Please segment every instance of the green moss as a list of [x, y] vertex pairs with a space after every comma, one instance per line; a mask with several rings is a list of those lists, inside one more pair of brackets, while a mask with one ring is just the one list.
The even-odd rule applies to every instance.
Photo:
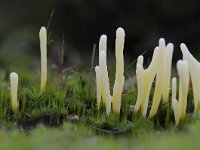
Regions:
[[[138, 113], [133, 112], [134, 105], [137, 97], [137, 91], [134, 86], [123, 93], [122, 100], [122, 106], [120, 115], [112, 113], [107, 117], [105, 110], [105, 105], [101, 104], [100, 110], [97, 109], [96, 98], [96, 93], [95, 76], [89, 68], [81, 72], [71, 68], [71, 70], [63, 73], [58, 69], [49, 69], [47, 88], [45, 93], [40, 93], [40, 79], [38, 67], [31, 69], [26, 66], [16, 55], [12, 60], [20, 60], [17, 65], [7, 62], [5, 68], [0, 71], [0, 78], [1, 82], [0, 87], [0, 141], [1, 139], [0, 149], [90, 149], [128, 149], [132, 148], [147, 149], [160, 148], [165, 149], [167, 147], [174, 148], [177, 143], [183, 143], [183, 149], [189, 145], [184, 146], [184, 141], [188, 140], [192, 142], [188, 137], [194, 138], [200, 136], [198, 133], [199, 127], [199, 114], [195, 115], [192, 114], [193, 106], [193, 100], [192, 91], [189, 90], [187, 114], [184, 125], [177, 128], [174, 123], [174, 116], [172, 112], [170, 103], [160, 105], [158, 115], [152, 120], [143, 117]], [[18, 72], [19, 76], [19, 87], [18, 91], [19, 109], [17, 113], [13, 114], [11, 107], [9, 75], [10, 70]], [[152, 89], [150, 99], [150, 106], [152, 99], [153, 91]], [[114, 73], [111, 72], [111, 77], [114, 78]], [[115, 80], [111, 78], [111, 83]]]

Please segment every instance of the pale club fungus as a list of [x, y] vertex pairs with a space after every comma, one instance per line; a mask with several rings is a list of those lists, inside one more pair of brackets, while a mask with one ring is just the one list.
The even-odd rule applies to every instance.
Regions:
[[18, 74], [14, 72], [13, 71], [10, 75], [10, 79], [11, 93], [12, 108], [12, 109], [14, 113], [16, 113], [18, 109], [18, 102], [17, 97], [18, 83]]
[[123, 53], [125, 37], [125, 33], [123, 29], [122, 28], [118, 28], [116, 32], [115, 50], [116, 60], [116, 68], [115, 81], [113, 91], [113, 96], [111, 96], [110, 91], [110, 87], [108, 74], [106, 57], [107, 45], [107, 36], [103, 34], [100, 38], [99, 45], [99, 66], [95, 67], [96, 74], [97, 92], [97, 99], [98, 107], [99, 107], [101, 99], [102, 99], [104, 104], [106, 104], [106, 113], [109, 114], [111, 110], [111, 101], [112, 103], [112, 108], [114, 112], [119, 114], [120, 113], [121, 105], [121, 97], [123, 89], [124, 83], [124, 60]]
[[143, 116], [146, 118], [149, 99], [150, 92], [154, 78], [156, 78], [155, 92], [154, 94], [152, 106], [151, 108], [149, 118], [153, 118], [157, 112], [158, 108], [159, 105], [162, 98], [164, 103], [168, 102], [169, 96], [169, 89], [171, 73], [172, 54], [173, 52], [173, 44], [169, 43], [166, 47], [165, 42], [165, 41], [162, 37], [159, 41], [159, 46], [155, 48], [153, 55], [152, 60], [148, 68], [144, 70], [143, 63], [143, 56], [139, 56], [137, 62], [136, 68], [136, 72], [138, 88], [138, 93], [136, 103], [134, 109], [137, 113], [140, 109]]
[[189, 70], [191, 77], [192, 85], [193, 89], [194, 101], [195, 106], [194, 107], [194, 112], [196, 113], [199, 107], [200, 101], [200, 64], [192, 55], [189, 51], [185, 44], [183, 42], [180, 46], [183, 56], [183, 59], [187, 61], [188, 62]]
[[179, 77], [179, 99], [177, 102], [176, 95], [176, 78], [173, 78], [172, 81], [172, 107], [174, 111], [175, 119], [176, 126], [177, 125], [178, 125], [184, 121], [186, 113], [187, 101], [188, 92], [189, 80], [189, 72], [188, 65], [187, 61], [181, 60], [179, 60], [177, 64], [177, 68]]
[[45, 92], [45, 90], [47, 79], [47, 32], [45, 27], [42, 27], [40, 30], [39, 34], [40, 44], [41, 60], [41, 84], [40, 88], [41, 92]]

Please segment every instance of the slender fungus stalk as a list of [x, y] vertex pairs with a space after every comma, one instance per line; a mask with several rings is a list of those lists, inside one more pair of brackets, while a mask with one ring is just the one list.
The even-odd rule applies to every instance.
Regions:
[[104, 93], [106, 105], [106, 113], [109, 114], [111, 110], [111, 98], [109, 86], [109, 81], [107, 68], [106, 61], [106, 55], [105, 51], [101, 51], [100, 56], [101, 61], [99, 62], [101, 62], [100, 65], [101, 76], [103, 80], [101, 81], [103, 82], [102, 87], [104, 89]]
[[187, 61], [181, 60], [179, 60], [177, 64], [177, 68], [179, 76], [179, 101], [176, 100], [176, 82], [175, 78], [173, 78], [172, 83], [172, 107], [174, 111], [175, 116], [175, 120], [177, 126], [179, 123], [184, 121], [186, 113], [187, 101], [188, 90], [189, 82], [189, 72], [188, 65]]
[[172, 60], [172, 56], [174, 47], [172, 43], [168, 43], [170, 44], [167, 44], [165, 51], [164, 60], [165, 62], [164, 63], [165, 67], [163, 68], [165, 68], [164, 73], [164, 77], [163, 92], [163, 103], [167, 103], [169, 100], [169, 90], [171, 78], [171, 72]]
[[40, 88], [42, 92], [45, 92], [46, 83], [47, 79], [47, 34], [45, 26], [44, 28], [43, 26], [40, 30], [39, 34], [40, 42], [41, 59], [41, 86]]
[[116, 32], [115, 50], [116, 60], [116, 68], [115, 81], [113, 91], [113, 97], [112, 101], [113, 111], [119, 114], [120, 113], [121, 103], [121, 97], [123, 89], [124, 83], [124, 59], [123, 54], [125, 38], [125, 33], [123, 29], [122, 28], [118, 28]]
[[[106, 56], [107, 50], [107, 36], [106, 35], [102, 35], [100, 38], [99, 43], [99, 66], [101, 71], [102, 69], [100, 64], [102, 64], [101, 60], [102, 62], [102, 59], [100, 57], [101, 50], [102, 51], [106, 52], [105, 53]], [[104, 88], [104, 82], [102, 77], [101, 79], [101, 86], [102, 84], [101, 89], [101, 95], [104, 103], [106, 103], [105, 99], [104, 90], [103, 86]], [[107, 60], [106, 58], [105, 61], [106, 65], [107, 64]], [[107, 56], [105, 57], [107, 58]]]
[[174, 112], [175, 118], [175, 122], [177, 126], [179, 123], [179, 112], [178, 109], [179, 111], [178, 106], [178, 102], [176, 98], [176, 94], [177, 82], [175, 76], [172, 80], [172, 108]]
[[200, 64], [192, 55], [189, 51], [185, 44], [183, 42], [180, 46], [183, 56], [183, 59], [187, 61], [188, 62], [189, 70], [191, 77], [193, 90], [194, 98], [195, 107], [194, 112], [196, 113], [198, 110], [200, 102], [200, 77], [199, 79], [200, 75]]
[[180, 121], [183, 121], [185, 117], [186, 112], [187, 100], [188, 91], [189, 81], [189, 70], [187, 61], [180, 61], [182, 60], [178, 61], [177, 66], [179, 77], [180, 78], [179, 85], [179, 113]]
[[164, 103], [168, 102], [169, 98], [169, 90], [171, 74], [172, 55], [173, 53], [173, 44], [169, 43], [166, 47], [165, 45], [165, 41], [162, 37], [159, 41], [159, 56], [157, 72], [156, 78], [155, 93], [154, 91], [153, 103], [150, 112], [149, 117], [152, 118], [154, 117], [158, 110], [159, 105], [162, 98], [163, 98], [163, 103]]
[[138, 89], [137, 99], [134, 109], [135, 112], [139, 111], [142, 101], [143, 90], [144, 82], [143, 83], [144, 79], [143, 81], [144, 78], [142, 72], [143, 60], [143, 56], [139, 56], [137, 60], [137, 65], [136, 69], [137, 67], [136, 71], [137, 81], [138, 85], [137, 83]]
[[154, 116], [156, 113], [158, 109], [163, 92], [164, 78], [165, 69], [164, 65], [165, 61], [164, 57], [165, 51], [165, 41], [162, 37], [159, 41], [159, 57], [157, 63], [157, 69], [156, 82], [154, 94], [153, 101], [149, 116], [150, 118], [154, 117]]
[[13, 72], [10, 74], [10, 78], [11, 92], [12, 105], [12, 109], [14, 113], [17, 112], [18, 106], [17, 94], [18, 84], [18, 77], [17, 73]]
[[172, 99], [176, 99], [177, 85], [177, 81], [175, 77], [173, 78], [172, 79]]
[[100, 108], [101, 96], [101, 88], [102, 90], [101, 83], [101, 72], [99, 66], [96, 66], [95, 68], [96, 76], [96, 80], [97, 94], [97, 100], [98, 110]]

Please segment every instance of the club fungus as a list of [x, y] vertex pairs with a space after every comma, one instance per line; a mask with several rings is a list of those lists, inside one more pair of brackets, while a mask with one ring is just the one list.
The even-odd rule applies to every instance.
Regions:
[[149, 116], [151, 118], [156, 114], [158, 107], [159, 106], [163, 91], [164, 79], [164, 74], [163, 76], [165, 69], [164, 65], [165, 61], [164, 63], [165, 46], [165, 40], [161, 38], [159, 41], [159, 58], [158, 56], [156, 67], [157, 65], [156, 77], [155, 88], [152, 104]]
[[113, 94], [112, 101], [113, 111], [119, 114], [120, 113], [121, 103], [121, 95], [123, 90], [124, 82], [124, 58], [123, 54], [125, 38], [125, 33], [123, 29], [122, 28], [118, 28], [116, 32], [115, 50], [116, 60], [116, 68], [115, 81], [113, 90]]
[[141, 108], [141, 112], [144, 117], [146, 117], [148, 104], [150, 91], [152, 84], [156, 74], [157, 62], [159, 52], [159, 48], [157, 46], [154, 51], [152, 60], [148, 68], [146, 69], [143, 68], [143, 56], [139, 56], [137, 62], [136, 75], [137, 75], [138, 93], [136, 103], [134, 109], [135, 112], [139, 111]]
[[106, 105], [106, 113], [109, 114], [111, 110], [111, 102], [112, 100], [113, 111], [119, 114], [120, 113], [121, 103], [121, 98], [124, 82], [124, 62], [123, 53], [125, 37], [125, 33], [123, 29], [122, 28], [118, 28], [116, 32], [115, 50], [116, 60], [116, 68], [115, 81], [113, 91], [113, 98], [110, 93], [109, 79], [108, 75], [106, 58], [107, 42], [107, 37], [106, 35], [102, 35], [100, 38], [99, 47], [99, 67], [98, 65], [95, 69], [96, 73], [97, 91], [97, 98], [98, 106], [101, 98]]
[[17, 92], [18, 86], [18, 74], [14, 72], [13, 71], [10, 75], [10, 79], [11, 91], [11, 95], [12, 105], [12, 109], [14, 113], [17, 112], [18, 108]]
[[200, 99], [200, 77], [199, 79], [200, 75], [200, 64], [192, 55], [189, 51], [185, 44], [183, 42], [180, 46], [183, 56], [183, 59], [187, 61], [188, 62], [189, 70], [191, 77], [192, 85], [193, 89], [194, 101], [195, 106], [194, 111], [196, 113], [199, 107]]
[[163, 93], [163, 103], [167, 103], [169, 100], [169, 90], [171, 78], [171, 70], [172, 62], [172, 58], [174, 47], [172, 43], [168, 43], [170, 44], [167, 44], [164, 56], [165, 60], [164, 58], [164, 63], [165, 67], [163, 68], [165, 68], [164, 72], [163, 76], [164, 75]]
[[136, 69], [137, 67], [136, 71], [137, 81], [138, 90], [137, 99], [134, 109], [135, 112], [139, 111], [141, 104], [143, 100], [142, 98], [144, 90], [143, 92], [144, 82], [143, 78], [144, 80], [143, 73], [143, 66], [142, 68], [143, 64], [143, 56], [139, 56], [137, 60], [137, 64]]
[[[159, 47], [155, 48], [153, 56], [152, 61], [148, 68], [146, 69], [143, 68], [143, 56], [138, 57], [136, 73], [138, 86], [138, 94], [135, 109], [136, 112], [140, 110], [141, 109], [142, 114], [145, 118], [146, 117], [149, 98], [149, 96], [153, 81], [156, 76], [155, 94], [154, 92], [154, 94], [153, 101], [149, 116], [150, 118], [154, 117], [157, 112], [159, 104], [163, 96], [163, 102], [167, 102], [169, 98], [169, 89], [171, 73], [172, 54], [173, 52], [173, 44], [169, 43], [166, 47], [165, 45], [165, 41], [162, 37], [159, 41]], [[166, 84], [163, 83], [165, 82]]]
[[176, 98], [176, 94], [177, 90], [176, 92], [177, 86], [177, 82], [175, 76], [172, 80], [172, 110], [174, 111], [175, 121], [176, 125], [178, 125], [179, 121], [179, 115], [178, 117], [179, 112], [177, 111], [179, 111], [178, 106], [178, 102]]
[[161, 100], [163, 97], [163, 103], [164, 103], [168, 102], [169, 94], [169, 90], [171, 74], [172, 52], [173, 54], [173, 44], [169, 43], [166, 48], [165, 43], [165, 41], [162, 37], [159, 41], [159, 57], [157, 61], [157, 67], [156, 82], [154, 94], [153, 101], [149, 116], [151, 118], [153, 118], [157, 112]]
[[[99, 43], [99, 67], [101, 68], [101, 66], [100, 64], [102, 64], [101, 60], [102, 62], [102, 59], [100, 57], [101, 51], [104, 51], [106, 56], [107, 52], [107, 36], [106, 35], [102, 35], [100, 38]], [[104, 93], [104, 87], [103, 89], [104, 85], [104, 82], [102, 77], [101, 80], [101, 92], [102, 98], [104, 103], [106, 103]], [[104, 57], [106, 57], [105, 62], [107, 65], [107, 56]], [[102, 69], [100, 69], [100, 73], [101, 71]]]
[[101, 88], [102, 90], [101, 84], [102, 80], [101, 82], [101, 74], [99, 66], [96, 66], [95, 68], [96, 76], [96, 80], [97, 86], [96, 84], [97, 88], [97, 103], [98, 109], [100, 107], [101, 97]]
[[177, 64], [177, 68], [179, 77], [179, 101], [177, 101], [176, 96], [176, 80], [174, 77], [172, 80], [172, 107], [174, 111], [175, 116], [175, 120], [176, 124], [177, 125], [182, 122], [184, 121], [186, 113], [187, 101], [188, 90], [189, 82], [189, 70], [187, 61], [183, 60], [179, 60]]
[[43, 93], [45, 90], [47, 78], [47, 32], [45, 27], [43, 27], [40, 29], [39, 36], [40, 40], [40, 44], [41, 60], [41, 85], [40, 89]]
[[109, 81], [107, 68], [106, 61], [106, 55], [105, 51], [101, 51], [100, 56], [101, 61], [100, 68], [102, 80], [102, 87], [104, 91], [104, 99], [106, 100], [104, 100], [106, 104], [106, 113], [109, 114], [111, 110], [111, 98], [110, 91], [109, 86], [110, 88]]

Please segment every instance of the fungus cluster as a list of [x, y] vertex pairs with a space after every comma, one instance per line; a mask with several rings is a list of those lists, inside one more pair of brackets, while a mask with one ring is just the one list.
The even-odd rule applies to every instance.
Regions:
[[[183, 56], [183, 60], [179, 60], [177, 63], [177, 68], [179, 79], [179, 96], [178, 101], [176, 97], [177, 79], [174, 77], [171, 81], [171, 71], [173, 51], [174, 47], [172, 43], [165, 45], [165, 41], [162, 37], [159, 41], [159, 45], [154, 49], [152, 60], [148, 68], [144, 69], [144, 59], [142, 55], [138, 57], [136, 66], [136, 70], [137, 84], [138, 90], [137, 99], [134, 108], [135, 113], [140, 111], [145, 118], [149, 114], [149, 118], [153, 118], [157, 114], [158, 108], [162, 100], [163, 104], [167, 103], [171, 103], [175, 118], [176, 126], [183, 122], [186, 114], [187, 100], [189, 81], [190, 76], [191, 76], [194, 98], [194, 112], [196, 113], [198, 109], [200, 102], [200, 77], [200, 64], [191, 54], [183, 42], [180, 46]], [[107, 43], [107, 39], [106, 35], [102, 35], [100, 39], [99, 46], [99, 66], [95, 67], [96, 76], [97, 92], [97, 103], [99, 108], [101, 100], [106, 104], [106, 111], [108, 115], [111, 110], [111, 102], [113, 111], [118, 113], [120, 112], [122, 91], [124, 83], [124, 60], [123, 56], [124, 42], [125, 33], [122, 28], [118, 28], [116, 32], [115, 50], [116, 60], [116, 68], [115, 81], [113, 90], [113, 94], [111, 97], [106, 58]], [[150, 92], [154, 81], [155, 79], [155, 87], [152, 101], [152, 105], [150, 106], [150, 110], [148, 113], [148, 108]], [[172, 86], [172, 95], [170, 98], [170, 82]]]
[[139, 56], [137, 62], [136, 73], [137, 77], [138, 91], [137, 99], [135, 107], [135, 112], [138, 112], [140, 109], [143, 116], [146, 117], [147, 113], [147, 109], [149, 101], [149, 98], [150, 92], [154, 78], [156, 78], [155, 85], [155, 89], [153, 98], [152, 105], [150, 112], [149, 117], [152, 118], [154, 117], [158, 109], [161, 99], [163, 99], [163, 103], [164, 103], [168, 102], [169, 96], [169, 89], [171, 73], [172, 54], [173, 52], [173, 44], [169, 43], [170, 44], [165, 45], [165, 41], [162, 37], [159, 41], [159, 46], [155, 48], [151, 63], [147, 69], [144, 69], [143, 64], [143, 56]]
[[103, 34], [100, 38], [99, 45], [99, 66], [95, 67], [96, 76], [97, 90], [97, 96], [98, 108], [100, 105], [101, 100], [103, 100], [103, 103], [106, 104], [106, 112], [108, 115], [111, 111], [111, 102], [112, 104], [112, 108], [114, 112], [119, 113], [120, 113], [121, 103], [121, 97], [124, 84], [124, 59], [123, 54], [125, 38], [125, 33], [123, 29], [122, 28], [118, 28], [116, 32], [115, 48], [116, 64], [116, 68], [115, 81], [113, 90], [113, 94], [111, 97], [110, 91], [110, 87], [108, 74], [107, 65], [106, 53], [107, 49], [107, 36]]
[[[177, 81], [175, 77], [171, 80], [171, 71], [173, 50], [174, 48], [172, 43], [165, 45], [165, 41], [162, 37], [159, 41], [159, 45], [154, 49], [152, 60], [148, 68], [144, 69], [144, 58], [142, 55], [138, 57], [136, 67], [136, 72], [138, 92], [136, 103], [134, 109], [135, 113], [140, 111], [145, 118], [149, 113], [149, 118], [153, 118], [156, 114], [158, 110], [160, 103], [171, 103], [171, 107], [174, 113], [176, 126], [183, 122], [186, 115], [187, 101], [189, 82], [190, 76], [191, 76], [194, 98], [194, 112], [197, 113], [200, 102], [200, 77], [200, 64], [192, 55], [189, 51], [185, 44], [182, 43], [180, 46], [183, 56], [183, 60], [179, 60], [177, 63], [177, 68], [179, 79], [179, 91], [178, 98], [176, 97]], [[116, 68], [115, 79], [112, 96], [111, 96], [107, 62], [107, 36], [103, 34], [100, 38], [99, 45], [99, 65], [95, 67], [96, 76], [97, 94], [97, 103], [99, 109], [100, 107], [101, 99], [106, 106], [106, 112], [108, 116], [112, 109], [116, 114], [120, 114], [122, 93], [125, 79], [124, 74], [124, 59], [123, 54], [125, 39], [125, 32], [122, 28], [118, 28], [116, 32], [115, 46]], [[39, 33], [40, 44], [41, 58], [41, 84], [40, 88], [41, 92], [45, 92], [45, 90], [47, 79], [47, 32], [45, 27], [42, 27]], [[16, 113], [18, 109], [17, 88], [18, 90], [18, 77], [17, 73], [13, 72], [10, 75], [11, 94], [12, 106], [13, 113]], [[155, 81], [155, 88], [150, 111], [148, 113], [149, 97], [152, 86], [154, 79]], [[172, 85], [172, 94], [171, 99], [169, 95], [170, 81]]]

